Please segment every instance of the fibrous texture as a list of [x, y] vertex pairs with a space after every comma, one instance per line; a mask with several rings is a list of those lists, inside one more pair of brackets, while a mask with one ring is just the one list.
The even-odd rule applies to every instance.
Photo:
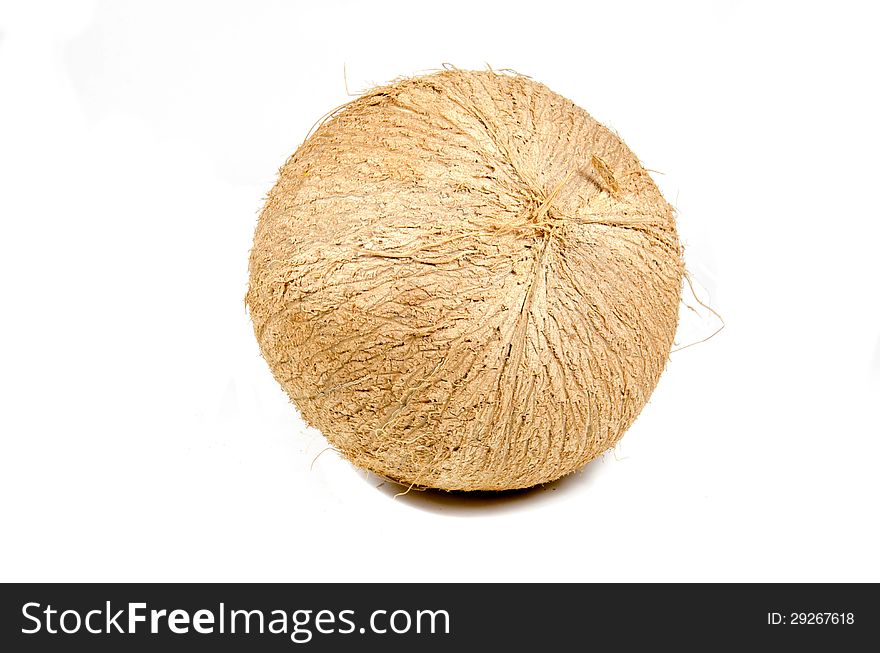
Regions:
[[453, 490], [500, 490], [533, 486], [570, 473], [615, 444], [645, 405], [664, 367], [676, 329], [683, 269], [673, 212], [643, 167], [620, 139], [571, 102], [524, 76], [451, 70], [379, 87], [342, 108], [316, 130], [286, 163], [260, 217], [251, 254], [248, 303], [260, 348], [274, 375], [307, 420], [355, 464], [404, 484]]

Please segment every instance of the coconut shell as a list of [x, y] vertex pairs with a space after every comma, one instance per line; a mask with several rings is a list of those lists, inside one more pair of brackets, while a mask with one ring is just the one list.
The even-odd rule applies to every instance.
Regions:
[[575, 471], [617, 442], [649, 399], [667, 360], [677, 324], [683, 269], [673, 210], [623, 141], [573, 103], [528, 78], [516, 75], [449, 70], [376, 88], [341, 108], [318, 128], [286, 162], [260, 216], [251, 253], [248, 304], [261, 351], [276, 378], [306, 419], [354, 464], [406, 485], [454, 490], [502, 490], [535, 486]]

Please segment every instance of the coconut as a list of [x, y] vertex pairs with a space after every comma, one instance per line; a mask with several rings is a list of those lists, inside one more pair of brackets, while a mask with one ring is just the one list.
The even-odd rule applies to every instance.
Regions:
[[646, 404], [665, 366], [676, 331], [683, 267], [673, 211], [637, 158], [618, 137], [576, 105], [525, 76], [484, 71], [446, 70], [376, 88], [334, 112], [285, 163], [260, 215], [250, 259], [247, 300], [259, 346], [274, 375], [308, 423], [316, 427], [354, 464], [405, 485], [453, 490], [506, 490], [546, 483], [574, 471], [616, 443]]

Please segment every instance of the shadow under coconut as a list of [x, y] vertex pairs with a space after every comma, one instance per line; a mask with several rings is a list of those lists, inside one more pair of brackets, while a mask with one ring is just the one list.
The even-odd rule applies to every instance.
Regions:
[[593, 461], [580, 470], [555, 481], [530, 488], [504, 491], [449, 491], [430, 489], [418, 490], [369, 473], [360, 477], [386, 496], [413, 508], [451, 516], [480, 517], [490, 513], [499, 513], [513, 511], [536, 505], [558, 497], [562, 493], [575, 491], [589, 485], [600, 469], [601, 459]]

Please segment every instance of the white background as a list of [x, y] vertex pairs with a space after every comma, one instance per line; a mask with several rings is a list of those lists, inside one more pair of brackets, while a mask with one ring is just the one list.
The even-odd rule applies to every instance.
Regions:
[[[880, 210], [878, 206], [878, 16], [868, 2], [786, 3], [332, 3], [289, 2], [3, 3], [0, 13], [0, 337], [0, 579], [118, 581], [478, 580], [880, 581], [880, 424]], [[463, 68], [512, 68], [546, 83], [622, 134], [676, 206], [688, 264], [702, 297], [725, 317], [727, 328], [710, 341], [675, 354], [649, 405], [617, 449], [561, 483], [496, 499], [415, 492], [394, 499], [397, 488], [353, 468], [301, 421], [261, 360], [244, 306], [248, 254], [258, 212], [280, 166], [320, 116], [355, 93], [377, 83], [438, 68], [446, 61]], [[716, 327], [710, 316], [684, 310], [680, 344], [704, 337]]]

